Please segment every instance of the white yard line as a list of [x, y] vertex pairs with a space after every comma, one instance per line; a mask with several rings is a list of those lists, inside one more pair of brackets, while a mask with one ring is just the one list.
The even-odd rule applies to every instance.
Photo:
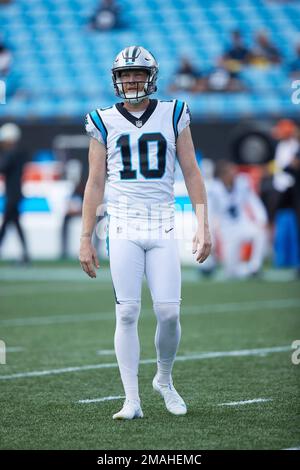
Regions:
[[273, 400], [270, 398], [266, 399], [262, 398], [256, 398], [258, 399], [247, 400], [231, 402], [223, 403], [222, 403], [217, 406], [237, 406], [250, 404], [257, 403], [268, 402]]
[[[31, 267], [17, 267], [3, 266], [0, 270], [0, 280], [3, 281], [54, 281], [65, 281], [82, 282], [86, 283], [91, 281], [82, 271], [78, 262], [78, 267]], [[269, 269], [263, 272], [262, 279], [265, 282], [286, 282], [296, 280], [295, 271], [292, 269], [281, 270], [275, 269]], [[199, 274], [196, 269], [185, 268], [183, 265], [182, 270], [182, 281], [198, 284], [199, 282]], [[97, 279], [102, 281], [103, 280], [111, 281], [109, 268], [107, 266], [103, 267], [101, 266], [97, 273]], [[231, 283], [235, 281], [227, 279], [222, 270], [219, 270], [210, 282], [223, 283]]]
[[74, 284], [70, 283], [70, 285], [58, 285], [56, 286], [44, 284], [33, 285], [11, 286], [1, 287], [0, 292], [0, 297], [8, 297], [22, 295], [43, 295], [47, 293], [82, 292], [87, 291], [111, 290], [111, 284], [107, 283], [101, 281], [101, 283], [93, 284], [87, 284], [77, 285], [74, 288]]
[[24, 351], [24, 348], [22, 347], [6, 347], [6, 352], [20, 352]]
[[51, 325], [67, 323], [73, 323], [94, 321], [109, 320], [114, 320], [114, 315], [113, 311], [107, 312], [102, 312], [98, 311], [100, 312], [82, 314], [84, 313], [74, 314], [66, 314], [46, 316], [36, 316], [32, 317], [18, 318], [6, 319], [0, 320], [0, 326], [3, 327], [34, 326], [45, 325]]
[[[183, 362], [191, 360], [201, 360], [225, 357], [234, 357], [257, 356], [264, 354], [269, 354], [273, 353], [291, 351], [291, 346], [277, 346], [279, 347], [266, 348], [225, 351], [207, 352], [184, 356], [178, 356], [176, 359], [177, 362]], [[94, 364], [82, 366], [69, 367], [65, 368], [23, 372], [7, 375], [0, 375], [0, 380], [9, 380], [21, 378], [37, 377], [53, 375], [91, 370], [110, 368], [114, 368], [118, 367], [118, 363], [105, 363], [101, 364]], [[141, 360], [139, 364], [156, 364], [156, 358], [152, 359]]]
[[86, 404], [87, 403], [91, 403], [102, 402], [114, 400], [123, 399], [126, 397], [124, 396], [109, 396], [107, 397], [92, 399], [79, 400], [78, 403]]
[[[25, 268], [18, 267], [18, 268], [3, 267], [0, 271], [0, 281], [52, 281], [54, 282], [67, 281], [88, 283], [92, 280], [83, 272], [78, 263], [78, 268], [57, 267], [55, 268], [31, 267]], [[108, 281], [111, 283], [110, 273], [108, 268], [101, 268], [97, 273], [97, 279], [101, 281]]]
[[[238, 312], [241, 313], [263, 309], [273, 310], [277, 310], [289, 308], [300, 308], [300, 299], [295, 298], [289, 299], [275, 299], [256, 301], [252, 301], [224, 303], [218, 303], [188, 306], [183, 304], [181, 308], [181, 316], [189, 315], [234, 313]], [[112, 311], [90, 313], [68, 314], [45, 316], [40, 316], [13, 318], [9, 318], [0, 320], [0, 327], [46, 325], [66, 323], [85, 322], [91, 321], [114, 320], [114, 311]], [[150, 314], [154, 312], [151, 308], [142, 309], [142, 314]]]
[[105, 355], [113, 355], [113, 356], [115, 355], [115, 351], [113, 350], [97, 350], [96, 353], [98, 355], [104, 356]]
[[294, 447], [282, 449], [283, 450], [300, 450], [300, 446], [298, 447]]
[[[248, 404], [265, 402], [272, 401], [272, 399], [271, 398], [267, 399], [258, 398], [258, 399], [249, 400], [234, 402], [223, 403], [218, 405], [219, 406], [235, 406]], [[78, 403], [85, 404], [92, 403], [109, 401], [114, 400], [123, 399], [126, 397], [124, 396], [110, 396], [106, 397], [93, 399], [89, 399], [79, 400]], [[294, 450], [292, 449], [285, 449], [288, 450]]]

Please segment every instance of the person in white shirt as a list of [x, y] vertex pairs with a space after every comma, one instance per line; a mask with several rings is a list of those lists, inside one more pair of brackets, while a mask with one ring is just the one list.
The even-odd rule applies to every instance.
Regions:
[[283, 193], [295, 185], [295, 177], [285, 170], [291, 165], [300, 149], [299, 139], [297, 137], [297, 128], [293, 121], [287, 119], [283, 119], [278, 122], [272, 130], [273, 135], [278, 141], [275, 152], [274, 163], [274, 172], [273, 183], [274, 187], [279, 193]]
[[[236, 166], [232, 162], [221, 160], [216, 164], [216, 180], [210, 184], [208, 193], [209, 209], [211, 222], [213, 229], [220, 241], [222, 260], [227, 278], [241, 278], [258, 274], [262, 267], [265, 252], [266, 242], [266, 236], [267, 214], [262, 202], [251, 187], [247, 175], [237, 174]], [[244, 261], [241, 256], [242, 247], [247, 242], [251, 243], [252, 248], [249, 261]]]
[[109, 221], [108, 239], [110, 266], [116, 301], [116, 313], [115, 350], [126, 398], [123, 408], [113, 416], [114, 420], [140, 418], [143, 414], [140, 403], [138, 383], [138, 372], [140, 348], [137, 326], [141, 307], [141, 289], [144, 272], [151, 291], [153, 307], [157, 320], [155, 343], [157, 354], [157, 373], [152, 381], [153, 388], [163, 397], [167, 410], [174, 415], [184, 415], [188, 411], [185, 403], [174, 387], [171, 374], [180, 340], [181, 330], [179, 318], [181, 294], [180, 262], [174, 232], [174, 176], [176, 156], [179, 160], [186, 184], [198, 221], [198, 229], [193, 241], [193, 248], [197, 262], [203, 262], [209, 254], [211, 245], [207, 219], [207, 206], [205, 188], [197, 163], [189, 126], [190, 114], [186, 103], [177, 100], [161, 101], [148, 97], [157, 90], [156, 84], [158, 65], [153, 55], [141, 46], [130, 46], [120, 52], [113, 63], [112, 76], [116, 94], [124, 101], [104, 109], [97, 109], [86, 115], [86, 130], [91, 137], [89, 155], [89, 176], [84, 195], [81, 245], [79, 258], [84, 271], [92, 278], [96, 277], [95, 268], [99, 266], [95, 250], [91, 243], [97, 208], [102, 203], [106, 176], [107, 178], [107, 209]]

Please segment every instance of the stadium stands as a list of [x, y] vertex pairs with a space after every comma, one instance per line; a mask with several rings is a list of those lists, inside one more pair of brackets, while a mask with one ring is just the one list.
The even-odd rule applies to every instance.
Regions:
[[300, 2], [277, 2], [269, 0], [207, 0], [203, 2], [196, 0], [157, 0], [145, 1], [119, 0], [124, 27], [120, 30], [107, 32], [96, 32], [89, 28], [88, 22], [98, 4], [96, 0], [20, 0], [0, 7], [0, 27], [5, 42], [13, 52], [13, 66], [7, 81], [7, 104], [0, 106], [0, 118], [14, 117], [21, 118], [41, 118], [64, 117], [77, 119], [96, 106], [107, 106], [114, 98], [110, 75], [111, 62], [116, 53], [128, 44], [140, 44], [153, 51], [161, 65], [159, 88], [161, 98], [169, 98], [168, 87], [181, 55], [187, 55], [201, 70], [209, 70], [228, 46], [230, 32], [234, 29], [240, 29], [247, 46], [253, 45], [254, 37], [258, 30], [266, 29], [283, 56], [283, 64], [262, 69], [250, 66], [244, 68], [241, 76], [248, 90], [240, 93], [211, 93], [188, 95], [182, 93], [177, 96], [188, 100], [194, 116], [201, 118], [222, 116], [229, 118], [241, 116], [294, 115], [300, 110], [291, 101], [291, 80], [288, 75], [288, 64], [294, 59], [294, 46], [299, 39], [300, 25]]

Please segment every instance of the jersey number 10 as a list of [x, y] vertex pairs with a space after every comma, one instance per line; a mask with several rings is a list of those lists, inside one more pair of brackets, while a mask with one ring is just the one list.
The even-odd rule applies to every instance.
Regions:
[[[138, 140], [139, 166], [140, 173], [147, 179], [160, 178], [165, 174], [167, 142], [162, 133], [144, 133]], [[137, 170], [133, 170], [131, 158], [132, 154], [130, 146], [130, 136], [127, 134], [121, 136], [117, 141], [117, 147], [120, 147], [121, 156], [124, 169], [120, 171], [120, 176], [121, 180], [136, 179], [137, 177]], [[157, 169], [150, 169], [149, 164], [149, 151], [148, 146], [149, 142], [157, 142]]]

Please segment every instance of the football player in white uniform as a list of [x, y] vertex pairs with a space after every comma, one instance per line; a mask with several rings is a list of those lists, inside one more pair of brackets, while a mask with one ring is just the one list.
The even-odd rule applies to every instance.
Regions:
[[[259, 274], [262, 268], [266, 247], [266, 238], [267, 214], [263, 204], [258, 196], [251, 187], [247, 176], [242, 174], [238, 174], [236, 167], [232, 162], [220, 160], [217, 164], [216, 169], [216, 180], [209, 185], [208, 192], [210, 222], [213, 232], [217, 232], [220, 238], [222, 255], [225, 273], [228, 278], [243, 278]], [[246, 262], [241, 259], [241, 246], [247, 242], [251, 242], [252, 249], [250, 259]]]
[[193, 249], [197, 261], [201, 263], [209, 256], [211, 245], [207, 216], [207, 205], [205, 187], [197, 164], [189, 126], [190, 114], [186, 104], [177, 100], [161, 101], [148, 98], [156, 89], [158, 65], [153, 55], [143, 47], [132, 46], [120, 51], [113, 64], [112, 75], [115, 92], [124, 101], [105, 109], [97, 109], [86, 115], [86, 129], [91, 138], [89, 152], [89, 175], [84, 196], [82, 230], [79, 260], [84, 271], [92, 278], [96, 277], [95, 268], [99, 267], [96, 252], [91, 242], [98, 206], [102, 204], [106, 177], [108, 189], [107, 198], [107, 209], [109, 222], [108, 239], [110, 266], [116, 301], [116, 327], [114, 340], [115, 350], [126, 398], [122, 409], [114, 415], [113, 419], [131, 419], [143, 416], [140, 402], [138, 384], [138, 372], [140, 348], [137, 327], [141, 304], [141, 289], [144, 272], [151, 292], [157, 323], [155, 342], [157, 354], [157, 373], [153, 380], [153, 388], [163, 396], [167, 410], [175, 415], [187, 414], [186, 404], [174, 388], [171, 373], [180, 339], [181, 331], [179, 317], [181, 294], [180, 264], [174, 232], [174, 199], [173, 188], [176, 153], [180, 163], [190, 197], [198, 219], [198, 228], [193, 240]]

